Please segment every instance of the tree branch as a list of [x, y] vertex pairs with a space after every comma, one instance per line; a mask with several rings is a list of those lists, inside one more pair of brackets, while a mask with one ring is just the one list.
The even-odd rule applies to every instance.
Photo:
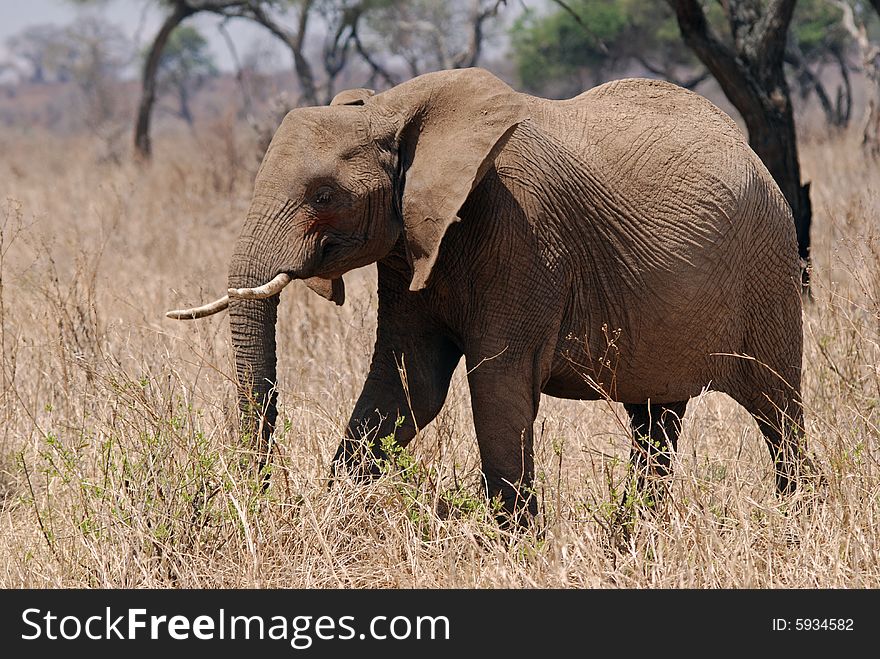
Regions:
[[135, 150], [138, 156], [147, 161], [151, 156], [150, 124], [151, 114], [156, 95], [156, 78], [163, 50], [171, 34], [180, 23], [196, 11], [184, 1], [175, 2], [173, 11], [166, 17], [151, 45], [147, 54], [142, 74], [141, 98], [139, 104], [134, 136]]
[[294, 61], [294, 68], [299, 81], [301, 92], [301, 99], [308, 105], [318, 105], [318, 98], [315, 78], [310, 64], [302, 52], [307, 29], [309, 15], [315, 0], [305, 0], [301, 8], [296, 32], [292, 32], [276, 21], [266, 12], [262, 2], [258, 0], [248, 0], [244, 2], [222, 3], [230, 6], [243, 7], [247, 12], [230, 13], [214, 7], [205, 7], [210, 11], [225, 16], [230, 16], [242, 18], [249, 18], [263, 26], [284, 43], [291, 51]]
[[242, 94], [244, 105], [244, 111], [246, 118], [250, 121], [252, 117], [252, 113], [253, 103], [245, 81], [243, 69], [234, 42], [226, 28], [226, 23], [230, 18], [225, 18], [218, 26], [218, 30], [223, 38], [232, 58], [235, 68], [236, 75], [235, 76]]
[[483, 38], [483, 24], [488, 19], [497, 16], [502, 5], [506, 5], [506, 0], [495, 0], [494, 4], [487, 8], [482, 10], [482, 0], [473, 0], [473, 6], [471, 16], [472, 24], [468, 48], [454, 59], [453, 66], [456, 68], [472, 67], [476, 65], [481, 54]]
[[[325, 38], [323, 50], [324, 68], [330, 80], [334, 79], [347, 63], [349, 48], [352, 40], [351, 31], [360, 18], [360, 7], [350, 13], [346, 11], [332, 36], [328, 33]], [[328, 103], [332, 96], [328, 80]]]
[[835, 112], [824, 86], [818, 76], [810, 70], [799, 48], [795, 45], [790, 45], [785, 54], [784, 61], [793, 67], [803, 89], [802, 98], [807, 99], [806, 94], [811, 90], [815, 92], [829, 125], [836, 125]]
[[646, 70], [659, 76], [668, 81], [687, 89], [693, 89], [708, 78], [711, 74], [708, 70], [704, 70], [692, 77], [684, 80], [680, 79], [670, 71], [657, 66], [653, 64], [641, 55], [636, 55], [635, 58]]
[[604, 55], [608, 55], [609, 51], [606, 45], [596, 34], [571, 7], [567, 3], [562, 0], [551, 0], [571, 16], [586, 33], [589, 37], [593, 39], [599, 51]]
[[356, 50], [362, 59], [369, 65], [373, 72], [373, 74], [383, 78], [388, 86], [393, 86], [397, 84], [395, 77], [379, 64], [365, 48], [361, 42], [357, 27], [355, 26], [352, 31], [351, 36]]
[[844, 126], [848, 125], [851, 117], [852, 103], [852, 87], [849, 72], [849, 67], [844, 54], [841, 49], [835, 47], [831, 49], [832, 56], [837, 60], [843, 83], [843, 85], [838, 87], [836, 107], [836, 113], [840, 121], [840, 125]]
[[714, 32], [709, 24], [698, 0], [666, 0], [675, 13], [684, 41], [696, 54], [722, 86], [729, 99], [742, 113], [747, 111], [754, 97], [753, 82], [737, 61], [737, 55]]

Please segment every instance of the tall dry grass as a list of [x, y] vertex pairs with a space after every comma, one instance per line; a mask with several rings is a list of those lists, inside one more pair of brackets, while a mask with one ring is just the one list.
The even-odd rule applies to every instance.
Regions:
[[254, 163], [253, 144], [221, 123], [197, 137], [160, 143], [153, 167], [98, 164], [89, 140], [0, 133], [0, 352], [0, 586], [9, 587], [876, 587], [880, 582], [880, 522], [878, 325], [880, 310], [880, 167], [866, 163], [852, 139], [815, 140], [803, 146], [804, 174], [814, 182], [814, 302], [806, 310], [805, 398], [809, 439], [828, 482], [813, 504], [796, 508], [775, 498], [769, 455], [752, 419], [724, 395], [709, 393], [691, 401], [684, 423], [671, 499], [661, 514], [640, 520], [625, 538], [615, 531], [614, 513], [626, 475], [629, 438], [621, 405], [544, 399], [536, 426], [541, 528], [512, 536], [498, 529], [482, 502], [477, 451], [464, 372], [457, 372], [445, 410], [413, 443], [414, 464], [401, 455], [401, 466], [371, 485], [326, 487], [329, 463], [366, 372], [373, 341], [376, 305], [374, 272], [369, 269], [347, 276], [348, 302], [340, 309], [297, 286], [284, 291], [279, 320], [280, 432], [272, 483], [264, 493], [248, 469], [248, 448], [238, 441], [226, 315], [188, 324], [166, 320], [164, 310], [205, 301], [223, 292], [227, 262], [248, 202]]

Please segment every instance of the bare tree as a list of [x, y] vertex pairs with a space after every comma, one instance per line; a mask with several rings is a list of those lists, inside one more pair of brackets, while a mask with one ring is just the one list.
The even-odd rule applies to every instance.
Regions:
[[[368, 14], [391, 11], [387, 16], [403, 31], [412, 27], [399, 20], [395, 12], [406, 12], [408, 5], [415, 4], [425, 11], [444, 12], [445, 3], [427, 2], [406, 2], [400, 0], [227, 0], [160, 0], [170, 9], [146, 56], [142, 76], [142, 91], [135, 131], [135, 152], [144, 159], [149, 158], [151, 150], [149, 132], [151, 115], [157, 92], [156, 80], [163, 52], [173, 31], [185, 20], [198, 12], [209, 12], [228, 19], [236, 18], [252, 21], [264, 27], [291, 51], [301, 94], [296, 105], [315, 105], [328, 102], [333, 96], [336, 80], [354, 53], [370, 68], [370, 83], [397, 84], [397, 78], [361, 38], [361, 29]], [[452, 68], [475, 65], [480, 58], [485, 39], [485, 22], [497, 15], [506, 0], [470, 0], [464, 29], [444, 30], [442, 21], [436, 24], [421, 19], [417, 26], [421, 33], [415, 38], [426, 37], [437, 58], [433, 68]], [[311, 24], [321, 18], [327, 27], [322, 50], [323, 80], [319, 82], [313, 66], [305, 50]], [[371, 29], [384, 23], [380, 20], [369, 24]], [[449, 3], [459, 9], [460, 2]], [[285, 11], [293, 9], [292, 17]], [[446, 42], [456, 44], [451, 49]]]
[[68, 106], [75, 105], [80, 112], [65, 112], [68, 121], [81, 121], [88, 129], [107, 142], [109, 152], [116, 153], [115, 142], [119, 127], [115, 125], [120, 107], [117, 86], [123, 71], [133, 60], [133, 47], [120, 28], [98, 17], [82, 17], [69, 25], [61, 27], [46, 25], [30, 27], [6, 41], [16, 64], [15, 69], [32, 83], [67, 82], [69, 94], [64, 101]]
[[157, 75], [163, 50], [174, 29], [188, 17], [197, 12], [194, 8], [183, 0], [174, 2], [172, 10], [165, 18], [158, 32], [147, 51], [142, 72], [141, 94], [136, 121], [134, 139], [135, 152], [140, 158], [147, 159], [151, 158], [152, 148], [150, 134], [150, 124], [157, 91]]
[[667, 0], [675, 12], [683, 39], [716, 78], [727, 97], [740, 113], [747, 126], [750, 144], [776, 181], [792, 210], [802, 265], [802, 284], [808, 291], [809, 279], [811, 208], [809, 183], [801, 184], [795, 125], [789, 89], [783, 67], [787, 33], [797, 0], [722, 0], [730, 39], [723, 40], [710, 25], [699, 0]]
[[[862, 144], [868, 154], [875, 158], [880, 157], [880, 46], [870, 42], [864, 23], [856, 24], [852, 6], [844, 0], [830, 0], [834, 4], [842, 10], [842, 24], [857, 45], [860, 56], [862, 68], [870, 86], [868, 105], [863, 133]], [[872, 5], [880, 15], [880, 0], [871, 0]]]
[[807, 100], [811, 94], [815, 93], [825, 116], [827, 124], [835, 128], [845, 128], [849, 123], [852, 113], [852, 84], [849, 72], [850, 67], [842, 48], [834, 46], [828, 49], [828, 55], [832, 57], [837, 65], [841, 78], [841, 82], [838, 86], [833, 102], [821, 79], [821, 69], [814, 72], [797, 42], [792, 39], [788, 45], [785, 55], [785, 63], [791, 66], [794, 77], [800, 90], [800, 96], [802, 100]]
[[54, 81], [69, 81], [69, 72], [64, 68], [64, 64], [72, 59], [69, 36], [64, 28], [53, 25], [35, 25], [26, 28], [21, 32], [7, 39], [6, 44], [16, 63], [15, 69], [22, 73], [23, 78], [33, 83], [44, 83]]
[[[372, 0], [299, 0], [295, 26], [289, 29], [283, 22], [272, 15], [269, 7], [257, 2], [249, 2], [244, 10], [225, 11], [225, 15], [249, 18], [265, 27], [288, 47], [292, 54], [301, 94], [298, 105], [313, 105], [329, 102], [333, 97], [337, 78], [349, 62], [350, 55], [355, 52], [371, 71], [373, 81], [380, 78], [388, 85], [396, 84], [397, 80], [364, 45], [359, 32], [364, 17], [383, 3]], [[322, 48], [323, 82], [319, 82], [305, 50], [307, 31], [314, 18], [322, 18], [326, 29]]]
[[245, 2], [233, 3], [228, 7], [211, 11], [229, 17], [249, 18], [264, 27], [287, 46], [293, 57], [295, 71], [299, 82], [302, 104], [307, 105], [318, 105], [318, 92], [312, 67], [305, 53], [306, 38], [309, 24], [316, 0], [301, 0], [297, 4], [297, 14], [294, 28], [289, 28], [272, 14], [267, 3], [255, 0]]
[[96, 17], [78, 19], [64, 30], [65, 40], [63, 51], [66, 55], [63, 65], [63, 77], [73, 82], [80, 91], [86, 103], [85, 123], [92, 130], [100, 129], [117, 114], [119, 98], [115, 85], [120, 79], [122, 70], [132, 59], [132, 46], [122, 31], [116, 26]]
[[323, 65], [326, 78], [324, 85], [324, 102], [329, 102], [335, 94], [335, 81], [348, 62], [350, 54], [356, 53], [371, 70], [371, 75], [367, 85], [374, 86], [381, 77], [384, 85], [391, 86], [397, 84], [398, 80], [391, 72], [380, 63], [376, 55], [368, 51], [361, 40], [359, 31], [365, 16], [379, 5], [375, 0], [336, 0], [323, 3], [321, 13], [327, 26], [327, 30], [322, 49]]
[[159, 30], [150, 45], [147, 51], [142, 72], [141, 98], [139, 104], [134, 137], [135, 153], [143, 159], [149, 159], [151, 155], [150, 124], [157, 93], [157, 77], [163, 52], [173, 31], [187, 18], [199, 12], [206, 11], [221, 12], [232, 7], [252, 4], [243, 0], [162, 0], [162, 4], [170, 6], [170, 11], [165, 17]]
[[499, 14], [507, 0], [452, 0], [448, 2], [434, 2], [430, 0], [393, 0], [372, 11], [367, 22], [373, 42], [379, 44], [392, 55], [403, 60], [410, 76], [416, 76], [430, 70], [470, 67], [478, 64], [485, 44], [488, 22]]

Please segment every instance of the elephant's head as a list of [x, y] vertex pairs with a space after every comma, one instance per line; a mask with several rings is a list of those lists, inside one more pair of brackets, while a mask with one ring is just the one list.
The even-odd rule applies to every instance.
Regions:
[[402, 238], [412, 271], [411, 291], [427, 286], [446, 228], [458, 219], [457, 213], [517, 124], [527, 117], [527, 107], [518, 94], [488, 72], [475, 68], [424, 75], [375, 96], [367, 90], [343, 91], [329, 106], [295, 109], [286, 116], [270, 144], [256, 178], [252, 202], [231, 261], [228, 297], [200, 308], [168, 313], [174, 318], [197, 318], [229, 307], [240, 402], [246, 418], [262, 424], [262, 438], [268, 441], [276, 416], [275, 398], [276, 366], [275, 325], [279, 291], [293, 279], [302, 279], [321, 295], [341, 305], [345, 296], [341, 277], [347, 271], [383, 259]]

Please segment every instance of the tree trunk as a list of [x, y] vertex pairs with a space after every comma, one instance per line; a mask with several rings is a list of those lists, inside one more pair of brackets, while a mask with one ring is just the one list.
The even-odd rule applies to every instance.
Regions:
[[178, 86], [178, 94], [179, 114], [182, 120], [192, 129], [194, 125], [194, 118], [191, 111], [189, 101], [189, 93], [186, 82], [180, 82]]
[[153, 108], [156, 96], [156, 78], [163, 50], [173, 30], [185, 19], [196, 11], [182, 2], [176, 2], [172, 13], [167, 16], [149, 49], [144, 66], [142, 76], [142, 88], [134, 137], [135, 155], [145, 160], [149, 160], [151, 156], [150, 123]]
[[285, 44], [291, 51], [294, 62], [294, 68], [300, 85], [301, 97], [299, 105], [315, 106], [319, 104], [317, 88], [311, 66], [309, 62], [303, 53], [309, 16], [313, 6], [313, 0], [305, 0], [300, 9], [297, 31], [293, 33], [277, 22], [269, 15], [258, 2], [249, 7], [251, 19], [262, 25]]
[[848, 126], [851, 117], [852, 105], [852, 87], [849, 72], [849, 68], [843, 53], [839, 49], [835, 48], [831, 51], [838, 64], [843, 84], [838, 86], [836, 104], [836, 113], [838, 120], [837, 126], [844, 128]]
[[849, 124], [851, 103], [851, 86], [846, 61], [836, 49], [830, 50], [838, 64], [842, 79], [842, 84], [837, 87], [836, 104], [832, 102], [817, 73], [813, 72], [797, 46], [793, 46], [786, 54], [785, 62], [793, 67], [799, 85], [801, 100], [807, 101], [811, 93], [815, 93], [825, 116], [826, 122], [829, 126], [836, 128], [845, 128]]
[[[761, 159], [780, 188], [791, 208], [797, 235], [799, 254], [804, 266], [810, 263], [810, 230], [812, 213], [809, 192], [810, 185], [801, 183], [795, 126], [789, 91], [782, 69], [780, 69], [768, 72], [770, 78], [759, 83], [763, 93], [757, 98], [751, 99], [747, 107], [738, 107], [747, 126], [750, 146]], [[802, 283], [806, 288], [809, 284], [809, 272], [805, 266], [802, 271]]]
[[730, 47], [715, 34], [709, 25], [699, 0], [668, 0], [676, 15], [683, 39], [713, 74], [727, 97], [740, 113], [747, 126], [750, 145], [763, 162], [783, 193], [792, 211], [802, 263], [802, 286], [809, 291], [810, 231], [812, 215], [808, 184], [801, 185], [795, 126], [789, 90], [784, 74], [783, 61], [787, 32], [796, 0], [772, 0], [761, 14], [753, 3], [726, 3], [734, 47]]

